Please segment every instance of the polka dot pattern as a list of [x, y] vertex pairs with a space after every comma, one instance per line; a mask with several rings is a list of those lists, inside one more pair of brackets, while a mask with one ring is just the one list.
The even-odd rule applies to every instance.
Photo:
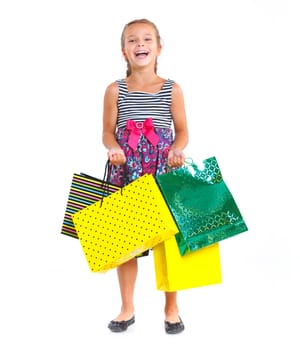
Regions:
[[145, 174], [121, 189], [113, 193], [109, 196], [79, 211], [73, 215], [73, 220], [75, 228], [90, 268], [92, 272], [105, 272], [125, 262], [147, 250], [152, 248], [159, 243], [175, 235], [179, 231], [173, 218], [154, 178], [152, 174]]

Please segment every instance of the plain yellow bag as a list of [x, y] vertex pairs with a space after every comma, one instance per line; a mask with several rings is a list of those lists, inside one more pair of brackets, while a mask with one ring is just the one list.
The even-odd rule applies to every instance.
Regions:
[[156, 280], [156, 285], [158, 290], [169, 291], [175, 291], [209, 285], [222, 283], [219, 242], [191, 253], [181, 256], [179, 250], [176, 239], [177, 238], [173, 237], [165, 241], [154, 247], [153, 251]]
[[160, 243], [173, 236], [179, 231], [175, 222], [162, 195], [153, 175], [145, 174], [119, 190], [79, 211], [72, 216], [74, 225], [89, 266], [92, 272], [105, 272], [110, 269], [114, 268]]

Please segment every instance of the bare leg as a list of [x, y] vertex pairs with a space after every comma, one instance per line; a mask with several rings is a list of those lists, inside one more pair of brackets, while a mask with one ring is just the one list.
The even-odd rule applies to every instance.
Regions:
[[134, 304], [133, 300], [135, 284], [137, 276], [138, 268], [137, 260], [138, 259], [134, 258], [118, 267], [117, 270], [119, 282], [121, 298], [122, 305], [121, 307], [121, 311], [117, 318], [115, 318], [115, 321], [119, 321], [128, 320], [134, 315]]
[[177, 302], [177, 292], [165, 292], [165, 320], [171, 323], [174, 323], [179, 322], [179, 318], [178, 313], [179, 312]]

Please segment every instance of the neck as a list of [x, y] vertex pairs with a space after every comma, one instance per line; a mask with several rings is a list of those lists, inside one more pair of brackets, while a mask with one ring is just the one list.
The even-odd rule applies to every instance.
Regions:
[[153, 71], [141, 70], [137, 71], [135, 71], [131, 73], [131, 74], [127, 79], [127, 81], [135, 82], [137, 83], [141, 83], [145, 82], [154, 81], [158, 78], [157, 74]]
[[157, 93], [161, 89], [163, 85], [165, 80], [153, 72], [151, 73], [140, 73], [134, 72], [127, 78], [126, 79], [127, 87], [130, 92], [133, 91], [142, 91], [152, 93]]

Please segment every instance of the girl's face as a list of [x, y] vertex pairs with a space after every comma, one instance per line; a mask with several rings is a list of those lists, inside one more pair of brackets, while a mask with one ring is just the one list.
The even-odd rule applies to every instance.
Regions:
[[129, 63], [132, 69], [137, 68], [153, 65], [153, 70], [157, 57], [161, 53], [161, 48], [158, 44], [155, 30], [151, 25], [144, 23], [136, 23], [130, 25], [126, 30], [124, 34], [124, 46], [122, 50], [123, 54], [125, 58]]

